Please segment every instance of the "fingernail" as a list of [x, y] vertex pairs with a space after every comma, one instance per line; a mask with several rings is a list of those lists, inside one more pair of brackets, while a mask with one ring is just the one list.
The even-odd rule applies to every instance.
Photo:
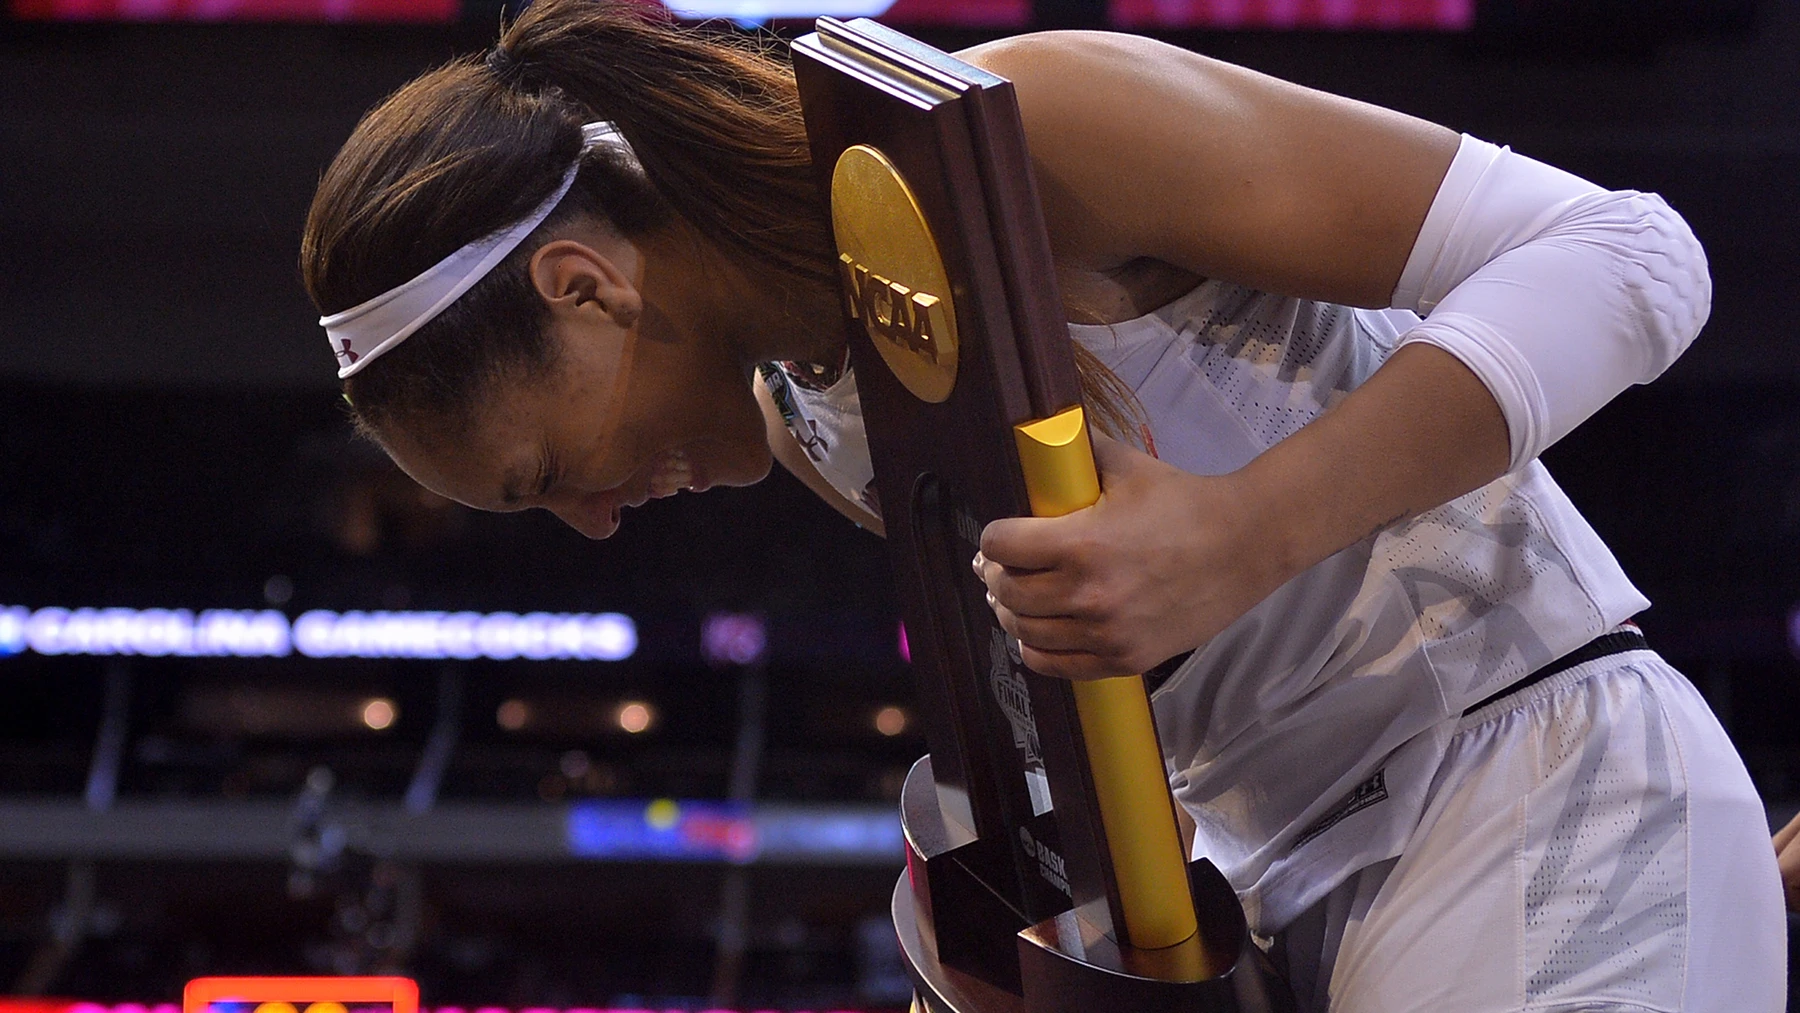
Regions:
[[982, 568], [985, 561], [982, 553], [978, 551], [971, 560], [971, 565], [973, 570], [977, 576], [981, 575]]

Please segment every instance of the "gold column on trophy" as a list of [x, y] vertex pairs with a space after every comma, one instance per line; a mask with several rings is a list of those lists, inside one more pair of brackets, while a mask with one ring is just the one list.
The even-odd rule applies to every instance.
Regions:
[[[1186, 866], [1146, 691], [1140, 675], [1074, 682], [1073, 687], [1091, 775], [1098, 800], [1128, 936], [1138, 948], [1167, 948], [1192, 937], [1198, 929]], [[1084, 412], [1077, 406], [1049, 418], [1016, 426], [1014, 432], [1032, 513], [1040, 518], [1061, 516], [1094, 504], [1101, 494]]]

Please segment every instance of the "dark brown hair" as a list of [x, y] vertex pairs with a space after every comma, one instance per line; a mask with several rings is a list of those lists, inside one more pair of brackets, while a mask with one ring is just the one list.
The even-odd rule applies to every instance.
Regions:
[[[537, 0], [508, 28], [488, 59], [462, 58], [428, 73], [396, 92], [364, 117], [321, 179], [304, 230], [300, 264], [307, 289], [323, 314], [342, 311], [403, 283], [463, 245], [521, 220], [550, 195], [580, 151], [582, 122], [614, 121], [632, 152], [604, 145], [586, 155], [573, 188], [549, 219], [492, 273], [414, 335], [345, 383], [359, 426], [370, 432], [396, 420], [425, 417], [455, 430], [467, 425], [491, 381], [552, 366], [556, 354], [543, 328], [545, 310], [527, 275], [528, 260], [551, 230], [581, 214], [599, 217], [629, 239], [677, 215], [715, 243], [805, 285], [835, 285], [830, 227], [818, 194], [792, 70], [767, 44], [745, 35], [677, 26], [645, 5], [601, 0]], [[1131, 394], [1079, 345], [1076, 349], [1095, 422], [1113, 433], [1136, 436]]]

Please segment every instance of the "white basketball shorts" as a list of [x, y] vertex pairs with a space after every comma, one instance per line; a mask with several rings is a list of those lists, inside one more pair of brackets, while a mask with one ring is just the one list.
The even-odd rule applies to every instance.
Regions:
[[1653, 652], [1640, 650], [1604, 657], [1556, 675], [1464, 717], [1435, 780], [1421, 822], [1400, 856], [1358, 872], [1284, 932], [1279, 944], [1303, 1010], [1337, 1013], [1499, 1013], [1503, 1011], [1622, 1013], [1777, 1013], [1785, 1008], [1787, 921], [1764, 809], [1733, 746], [1692, 684]]

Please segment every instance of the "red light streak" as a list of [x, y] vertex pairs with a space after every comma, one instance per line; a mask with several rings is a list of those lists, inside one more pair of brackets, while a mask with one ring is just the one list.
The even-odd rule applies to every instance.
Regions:
[[[174, 1003], [98, 1003], [67, 999], [22, 999], [0, 998], [0, 1013], [183, 1013], [182, 1006]], [[507, 1007], [477, 1007], [444, 1005], [440, 1006], [417, 1006], [414, 1013], [814, 1013], [812, 1011], [750, 1010], [743, 1011], [715, 1010], [634, 1009], [599, 1007], [579, 1007], [564, 1009], [549, 1007], [526, 1007], [515, 1010]], [[294, 1002], [313, 1001], [310, 996], [289, 992], [279, 998]], [[226, 998], [260, 1001], [248, 996], [235, 993]], [[850, 1010], [823, 1010], [816, 1013], [864, 1013]], [[387, 1002], [386, 998], [377, 1000], [350, 999], [349, 1002]], [[295, 980], [330, 981], [334, 979], [265, 979], [270, 980]]]

